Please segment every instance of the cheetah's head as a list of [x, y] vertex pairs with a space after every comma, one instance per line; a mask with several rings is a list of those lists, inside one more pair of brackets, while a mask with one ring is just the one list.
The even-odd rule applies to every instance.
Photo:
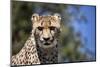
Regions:
[[58, 37], [61, 30], [60, 26], [61, 28], [60, 24], [61, 20], [61, 18], [59, 14], [50, 15], [46, 16], [40, 16], [37, 14], [33, 14], [31, 19], [32, 21], [33, 27], [32, 25], [34, 32], [36, 42], [40, 47], [47, 48], [53, 47], [57, 45]]

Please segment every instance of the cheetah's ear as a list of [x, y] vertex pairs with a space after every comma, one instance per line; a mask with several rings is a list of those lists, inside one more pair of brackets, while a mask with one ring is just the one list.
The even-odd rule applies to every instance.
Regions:
[[60, 14], [56, 13], [54, 15], [55, 18], [61, 20], [61, 18]]
[[39, 19], [39, 15], [37, 13], [33, 13], [35, 14], [32, 14], [31, 21], [37, 21]]

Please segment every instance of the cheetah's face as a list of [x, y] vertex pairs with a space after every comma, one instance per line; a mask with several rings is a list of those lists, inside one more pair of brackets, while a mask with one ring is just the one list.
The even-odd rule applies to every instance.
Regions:
[[60, 17], [56, 14], [52, 16], [39, 16], [38, 14], [34, 14], [32, 17], [33, 27], [35, 33], [34, 33], [36, 41], [36, 42], [40, 47], [47, 48], [55, 46], [57, 43], [57, 39], [59, 35], [60, 29]]

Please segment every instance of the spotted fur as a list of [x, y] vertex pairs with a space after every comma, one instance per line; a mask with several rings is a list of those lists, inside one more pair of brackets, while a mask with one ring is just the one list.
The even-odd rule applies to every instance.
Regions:
[[58, 37], [61, 30], [60, 25], [60, 21], [61, 19], [59, 15], [57, 14], [46, 16], [40, 16], [37, 14], [33, 14], [31, 19], [32, 23], [32, 33], [31, 35], [26, 42], [24, 46], [18, 54], [13, 56], [12, 57], [11, 59], [12, 65], [25, 65], [40, 64], [47, 64], [54, 63], [58, 63]]

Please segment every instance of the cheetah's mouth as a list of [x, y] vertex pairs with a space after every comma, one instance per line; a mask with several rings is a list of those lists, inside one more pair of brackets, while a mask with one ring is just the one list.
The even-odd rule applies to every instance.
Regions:
[[43, 44], [45, 45], [49, 45], [51, 44], [47, 42], [45, 43]]
[[46, 45], [44, 46], [48, 46], [52, 44], [54, 40], [52, 39], [53, 40], [43, 41], [40, 40], [41, 44]]
[[44, 41], [38, 40], [37, 42], [40, 47], [47, 48], [47, 49], [50, 48], [54, 47], [57, 43], [57, 41], [55, 40]]

